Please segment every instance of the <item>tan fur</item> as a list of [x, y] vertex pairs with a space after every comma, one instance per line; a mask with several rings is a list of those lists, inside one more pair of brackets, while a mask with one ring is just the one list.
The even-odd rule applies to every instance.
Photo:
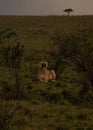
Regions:
[[[49, 80], [54, 81], [55, 81], [56, 77], [56, 74], [54, 70], [49, 70], [47, 69], [48, 65], [48, 63], [46, 61], [44, 62], [42, 61], [40, 64], [40, 66], [38, 72], [38, 79], [41, 81], [48, 82]], [[43, 63], [47, 64], [46, 65], [46, 67], [42, 68], [41, 65], [42, 67], [42, 63]]]

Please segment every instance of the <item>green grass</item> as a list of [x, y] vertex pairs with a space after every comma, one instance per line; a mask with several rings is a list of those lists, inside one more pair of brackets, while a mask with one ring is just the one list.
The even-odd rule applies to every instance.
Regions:
[[[60, 30], [67, 33], [77, 30], [79, 28], [85, 28], [89, 27], [93, 28], [93, 16], [69, 16], [71, 17], [63, 16], [48, 16], [44, 17], [38, 16], [39, 17], [33, 16], [0, 16], [0, 30], [10, 28], [18, 33], [19, 38], [20, 42], [25, 45], [25, 51], [24, 58], [23, 62], [21, 66], [22, 89], [22, 97], [19, 101], [14, 99], [15, 90], [14, 85], [15, 81], [14, 76], [10, 74], [7, 66], [4, 66], [4, 62], [1, 62], [2, 56], [0, 59], [0, 96], [3, 90], [3, 98], [0, 99], [0, 105], [5, 106], [6, 109], [1, 109], [2, 107], [0, 106], [0, 119], [3, 115], [7, 120], [7, 114], [11, 115], [11, 111], [17, 107], [16, 111], [15, 111], [10, 124], [5, 124], [6, 126], [10, 125], [5, 130], [11, 129], [9, 130], [93, 130], [93, 105], [92, 101], [93, 97], [93, 93], [89, 92], [87, 96], [83, 99], [77, 95], [80, 90], [82, 85], [82, 76], [77, 69], [72, 63], [66, 64], [64, 63], [62, 67], [62, 73], [58, 79], [54, 82], [42, 83], [37, 80], [37, 74], [39, 62], [44, 58], [48, 60], [50, 68], [54, 67], [55, 61], [50, 55], [51, 45], [50, 47], [51, 40], [50, 36], [54, 34], [54, 32]], [[9, 115], [8, 119], [12, 118]], [[10, 94], [10, 99], [9, 97]]]
[[69, 103], [65, 101], [64, 103], [60, 104], [51, 104], [47, 102], [43, 103], [35, 104], [33, 104], [27, 101], [22, 100], [24, 101], [18, 102], [18, 103], [14, 101], [10, 101], [12, 105], [18, 105], [18, 109], [14, 116], [11, 124], [12, 128], [19, 129], [30, 130], [28, 129], [39, 130], [47, 130], [45, 129], [52, 130], [50, 129], [55, 130], [64, 129], [73, 130], [71, 129], [75, 130], [80, 128], [81, 129], [87, 130], [89, 128], [93, 129], [93, 109], [91, 109], [74, 106]]
[[54, 17], [52, 16], [43, 17], [37, 16], [39, 17], [31, 16], [0, 16], [0, 28], [3, 29], [7, 27], [11, 28], [19, 33], [19, 36], [21, 40], [26, 46], [26, 47], [30, 49], [35, 48], [41, 47], [42, 48], [46, 47], [49, 42], [49, 36], [55, 29], [59, 29], [59, 28], [63, 30], [64, 31], [70, 31], [76, 29], [74, 28], [83, 27], [87, 27], [89, 25], [91, 28], [93, 24], [93, 17], [91, 16], [74, 16], [70, 17], [62, 16], [62, 17], [60, 16], [56, 17], [55, 15]]

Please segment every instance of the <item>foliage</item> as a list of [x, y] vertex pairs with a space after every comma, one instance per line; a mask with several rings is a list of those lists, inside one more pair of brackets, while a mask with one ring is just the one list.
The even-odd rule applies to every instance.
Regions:
[[[85, 79], [84, 81], [87, 83], [85, 83], [88, 88], [91, 88], [93, 85], [93, 78], [92, 80], [93, 74], [93, 48], [92, 41], [93, 43], [92, 36], [92, 29], [90, 28], [86, 30], [82, 29], [84, 30], [78, 30], [78, 31], [67, 34], [58, 35], [60, 34], [58, 34], [54, 36], [54, 39], [52, 38], [54, 42], [58, 47], [59, 48], [58, 52], [58, 56], [56, 56], [60, 58], [56, 60], [58, 61], [56, 62], [61, 61], [60, 59], [64, 58], [69, 59], [74, 63], [76, 64], [83, 74], [83, 75]], [[85, 85], [84, 86], [85, 88]]]
[[17, 109], [17, 105], [14, 109], [13, 106], [10, 105], [8, 101], [4, 101], [3, 99], [1, 100], [0, 101], [0, 129], [3, 130], [11, 130], [12, 121], [15, 114], [18, 108]]
[[[11, 73], [14, 77], [15, 79], [15, 83], [16, 91], [15, 89], [16, 97], [14, 98], [19, 98], [20, 96], [21, 90], [22, 92], [21, 84], [20, 69], [21, 61], [22, 63], [22, 58], [24, 50], [24, 45], [22, 45], [18, 42], [17, 41], [16, 37], [16, 33], [9, 29], [5, 29], [7, 30], [1, 32], [2, 35], [1, 36], [3, 40], [3, 41], [7, 39], [9, 41], [7, 46], [3, 46], [1, 49], [3, 50], [3, 59], [5, 63], [5, 67], [6, 65], [9, 69], [10, 75]], [[12, 35], [15, 39], [15, 40], [11, 42], [14, 42], [12, 46], [10, 42], [10, 40], [12, 37]]]

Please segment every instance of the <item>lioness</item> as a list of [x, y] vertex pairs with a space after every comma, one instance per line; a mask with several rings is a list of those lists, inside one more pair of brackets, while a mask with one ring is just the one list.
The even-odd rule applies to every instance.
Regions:
[[56, 74], [54, 70], [48, 70], [48, 62], [44, 61], [43, 60], [40, 64], [38, 72], [38, 79], [41, 81], [48, 82], [49, 80], [54, 81], [55, 81], [56, 77]]

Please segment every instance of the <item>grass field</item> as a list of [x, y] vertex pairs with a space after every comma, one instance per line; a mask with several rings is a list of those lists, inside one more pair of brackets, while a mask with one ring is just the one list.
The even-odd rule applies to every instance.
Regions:
[[[23, 57], [23, 61], [22, 62], [20, 71], [21, 79], [21, 84], [22, 88], [21, 93], [21, 98], [15, 99], [15, 79], [14, 75], [10, 72], [8, 67], [3, 62], [3, 58], [0, 52], [0, 127], [1, 126], [0, 130], [93, 130], [93, 93], [91, 90], [84, 98], [82, 95], [78, 95], [82, 87], [82, 75], [77, 69], [77, 68], [71, 61], [64, 59], [63, 65], [57, 70], [55, 70], [57, 74], [57, 78], [55, 82], [49, 82], [47, 83], [39, 82], [37, 78], [37, 74], [39, 62], [45, 59], [49, 62], [49, 68], [55, 69], [55, 59], [50, 54], [52, 47], [52, 43], [51, 36], [54, 36], [54, 32], [59, 32], [68, 33], [73, 32], [79, 29], [79, 28], [83, 29], [92, 28], [93, 30], [93, 16], [68, 16], [70, 17], [64, 16], [0, 16], [0, 30], [5, 30], [7, 27], [16, 32], [17, 32], [20, 43], [24, 44], [25, 50]], [[13, 41], [9, 40], [9, 44], [13, 44]], [[62, 73], [58, 77], [58, 75], [60, 69]], [[5, 41], [4, 45], [5, 47], [8, 41]], [[90, 38], [93, 42], [93, 37]], [[93, 36], [93, 31], [91, 35]], [[2, 49], [0, 46], [0, 51]]]

